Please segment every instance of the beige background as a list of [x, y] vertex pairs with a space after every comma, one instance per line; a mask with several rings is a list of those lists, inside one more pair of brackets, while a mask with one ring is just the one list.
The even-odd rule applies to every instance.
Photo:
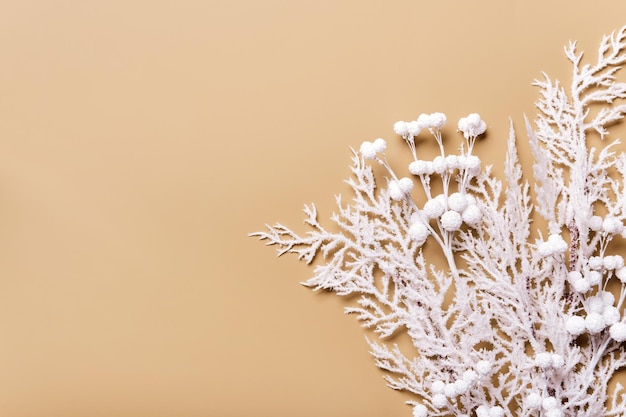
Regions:
[[[277, 220], [302, 231], [302, 205], [315, 201], [324, 217], [333, 209], [333, 194], [346, 191], [341, 181], [348, 175], [349, 147], [380, 136], [393, 139], [392, 122], [416, 117], [421, 112], [444, 111], [453, 120], [476, 110], [489, 122], [490, 136], [479, 152], [500, 168], [509, 119], [521, 128], [524, 113], [532, 114], [536, 91], [529, 84], [543, 70], [563, 79], [570, 73], [561, 48], [571, 38], [594, 54], [601, 35], [626, 24], [626, 4], [622, 1], [377, 1], [349, 0], [62, 1], [0, 1], [0, 415], [4, 417], [141, 416], [408, 416], [407, 397], [388, 389], [369, 357], [363, 335], [354, 318], [342, 315], [343, 300], [299, 287], [312, 271], [292, 258], [276, 259], [273, 251], [245, 235]], [[390, 153], [405, 151], [395, 142]]]

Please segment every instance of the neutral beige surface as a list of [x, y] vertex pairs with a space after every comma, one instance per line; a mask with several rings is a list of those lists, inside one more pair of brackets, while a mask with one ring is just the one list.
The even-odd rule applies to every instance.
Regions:
[[444, 111], [452, 120], [476, 110], [490, 123], [489, 143], [480, 148], [482, 155], [501, 167], [509, 120], [522, 127], [523, 113], [532, 114], [536, 92], [529, 84], [543, 69], [560, 78], [570, 73], [561, 48], [572, 37], [593, 53], [602, 34], [626, 25], [626, 4], [622, 1], [363, 1], [284, 1], [268, 0], [142, 1], [134, 0], [50, 1], [0, 1], [0, 417], [163, 416], [408, 416], [407, 397], [388, 389], [368, 354], [362, 331], [353, 318], [342, 315], [343, 300], [299, 287], [312, 271], [292, 258], [276, 259], [273, 251], [245, 235], [277, 220], [301, 230], [303, 204], [316, 201], [323, 216], [331, 213], [334, 193], [346, 191], [341, 182], [348, 174], [349, 147], [380, 136], [391, 138], [393, 121], [414, 118], [421, 112]]

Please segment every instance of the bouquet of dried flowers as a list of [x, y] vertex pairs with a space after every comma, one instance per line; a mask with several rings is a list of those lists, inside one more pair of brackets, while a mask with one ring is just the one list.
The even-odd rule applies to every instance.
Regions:
[[[566, 87], [546, 76], [535, 82], [541, 93], [534, 122], [526, 121], [527, 134], [534, 159], [531, 182], [525, 180], [518, 157], [513, 127], [508, 142], [503, 181], [495, 177], [474, 152], [474, 145], [488, 128], [478, 114], [470, 114], [457, 122], [463, 141], [457, 153], [447, 151], [441, 129], [448, 121], [443, 113], [422, 114], [415, 121], [394, 123], [393, 131], [407, 143], [413, 159], [406, 168], [393, 167], [385, 154], [387, 143], [384, 139], [363, 142], [352, 158], [352, 176], [347, 182], [355, 194], [349, 204], [337, 197], [338, 211], [331, 216], [337, 231], [327, 230], [318, 220], [315, 205], [304, 207], [309, 232], [301, 236], [279, 223], [253, 235], [278, 247], [279, 254], [294, 253], [308, 264], [320, 253], [326, 262], [316, 266], [306, 285], [344, 295], [358, 295], [357, 305], [346, 309], [380, 336], [379, 341], [369, 341], [376, 365], [385, 371], [389, 387], [414, 394], [409, 403], [415, 417], [438, 416], [475, 416], [479, 417], [526, 416], [626, 416], [626, 397], [619, 382], [609, 389], [609, 381], [626, 363], [626, 318], [623, 311], [626, 294], [626, 266], [615, 248], [626, 235], [623, 227], [626, 216], [626, 154], [617, 150], [618, 140], [606, 141], [610, 126], [621, 120], [625, 112], [626, 83], [617, 81], [616, 74], [626, 61], [626, 26], [601, 40], [596, 62], [585, 64], [573, 41], [564, 50], [573, 68], [571, 84]], [[422, 158], [415, 138], [431, 136], [441, 150], [435, 158]], [[385, 341], [402, 331], [413, 341], [411, 351]], [[426, 247], [438, 249], [446, 265], [439, 268], [425, 258]], [[388, 175], [378, 182], [370, 164], [381, 164]], [[535, 212], [544, 220], [532, 224], [530, 220]], [[591, 146], [593, 135], [603, 139], [598, 146]]]

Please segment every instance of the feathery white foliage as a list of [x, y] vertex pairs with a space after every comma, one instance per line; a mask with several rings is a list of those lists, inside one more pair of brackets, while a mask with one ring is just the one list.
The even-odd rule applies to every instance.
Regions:
[[[626, 213], [626, 154], [616, 152], [617, 139], [598, 149], [589, 145], [590, 136], [598, 135], [605, 140], [610, 125], [621, 120], [626, 110], [626, 83], [616, 81], [616, 73], [626, 61], [626, 27], [602, 39], [596, 63], [584, 64], [574, 42], [564, 50], [574, 69], [571, 85], [566, 88], [546, 76], [534, 84], [540, 88], [537, 119], [526, 126], [534, 158], [532, 190], [537, 197], [533, 206], [530, 183], [523, 180], [512, 127], [505, 164], [505, 184], [492, 176], [473, 152], [475, 140], [486, 131], [486, 123], [475, 113], [461, 119], [457, 125], [465, 141], [458, 154], [447, 154], [441, 133], [447, 117], [441, 113], [424, 114], [410, 122], [397, 122], [393, 129], [407, 143], [414, 159], [406, 169], [413, 177], [400, 177], [385, 157], [386, 141], [364, 142], [353, 156], [352, 177], [347, 182], [354, 191], [353, 201], [345, 206], [337, 196], [338, 212], [331, 217], [339, 232], [330, 232], [319, 223], [314, 205], [305, 207], [306, 223], [312, 228], [304, 237], [279, 224], [255, 235], [279, 247], [279, 254], [290, 252], [310, 264], [318, 251], [328, 262], [315, 267], [314, 276], [305, 283], [311, 287], [333, 291], [340, 295], [359, 294], [358, 306], [346, 309], [380, 336], [381, 341], [370, 341], [371, 352], [392, 388], [412, 393], [413, 416], [470, 416], [485, 417], [520, 416], [578, 417], [625, 416], [626, 400], [620, 384], [610, 393], [607, 382], [626, 364], [626, 320], [623, 313], [625, 295], [626, 271], [623, 256], [610, 255], [611, 243], [622, 238]], [[420, 134], [434, 137], [442, 153], [431, 160], [419, 159], [414, 138]], [[404, 331], [412, 341], [414, 352], [407, 353], [384, 339]], [[426, 262], [423, 247], [437, 247], [448, 265], [442, 269]], [[371, 163], [379, 163], [388, 171], [387, 187], [377, 187]], [[535, 225], [533, 233], [549, 238], [531, 239], [531, 217], [534, 210], [546, 220], [547, 229]], [[443, 192], [435, 196], [431, 189], [432, 178], [442, 185]], [[417, 183], [425, 197], [414, 197], [411, 193]], [[616, 295], [607, 290], [610, 281]]]

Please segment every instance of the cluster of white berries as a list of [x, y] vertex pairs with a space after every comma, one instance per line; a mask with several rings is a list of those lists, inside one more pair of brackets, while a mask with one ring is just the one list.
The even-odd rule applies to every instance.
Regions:
[[417, 136], [422, 129], [432, 129], [439, 130], [446, 124], [447, 119], [444, 113], [433, 113], [431, 114], [421, 114], [417, 120], [408, 122], [402, 121], [396, 122], [393, 127], [395, 133], [405, 138]]
[[387, 144], [385, 140], [381, 138], [377, 138], [374, 142], [365, 141], [361, 144], [360, 149], [361, 156], [365, 159], [375, 159], [378, 153], [383, 153], [386, 149]]
[[585, 300], [586, 317], [574, 315], [567, 318], [565, 325], [568, 332], [573, 335], [577, 336], [585, 332], [592, 334], [596, 334], [610, 326], [610, 335], [616, 340], [620, 342], [626, 340], [626, 325], [620, 322], [620, 311], [614, 306], [615, 298], [613, 294], [607, 291], [600, 291], [595, 295], [590, 297]]
[[447, 120], [445, 114], [438, 112], [428, 114], [422, 114], [418, 117], [417, 122], [418, 126], [423, 129], [441, 129], [445, 124]]
[[[570, 334], [577, 336], [587, 332], [595, 335], [609, 327], [609, 335], [618, 342], [626, 341], [626, 324], [620, 321], [621, 315], [618, 308], [614, 307], [615, 296], [607, 291], [598, 291], [595, 295], [588, 297], [584, 303], [586, 314], [585, 316], [572, 315], [566, 319], [566, 329]], [[568, 280], [576, 292], [584, 294], [590, 291], [593, 286], [601, 284], [603, 273], [613, 273], [622, 283], [626, 283], [626, 269], [624, 258], [619, 255], [609, 255], [605, 256], [594, 256], [590, 257], [583, 273], [576, 271], [571, 271], [568, 275]], [[612, 229], [618, 233], [620, 228], [617, 222], [610, 222]]]
[[535, 365], [539, 367], [544, 370], [553, 369], [557, 369], [562, 368], [565, 364], [564, 358], [560, 355], [555, 353], [545, 352], [541, 352], [535, 355]]
[[[420, 176], [423, 184], [428, 184], [426, 177], [434, 174], [443, 175], [453, 174], [456, 169], [463, 174], [464, 181], [479, 174], [481, 167], [481, 160], [470, 152], [460, 155], [444, 155], [440, 130], [446, 123], [447, 119], [444, 113], [421, 114], [416, 120], [408, 122], [399, 121], [394, 124], [394, 131], [403, 137], [411, 147], [415, 160], [409, 164], [409, 173]], [[446, 192], [428, 200], [421, 211], [412, 217], [408, 231], [409, 237], [420, 246], [425, 243], [431, 232], [428, 222], [433, 219], [437, 219], [441, 232], [455, 232], [465, 224], [473, 228], [479, 223], [483, 215], [474, 197], [461, 190], [450, 195]], [[372, 142], [364, 140], [359, 149], [362, 159], [377, 160], [389, 170], [393, 178], [388, 183], [387, 191], [392, 200], [399, 201], [408, 197], [414, 186], [413, 180], [407, 177], [397, 178], [384, 158], [379, 158], [379, 154], [384, 154], [387, 144], [384, 139], [378, 138]], [[435, 137], [441, 148], [442, 155], [436, 157], [431, 161], [417, 159], [413, 139], [423, 129], [428, 129]], [[473, 140], [485, 131], [486, 125], [476, 113], [460, 119], [459, 128], [468, 140]]]
[[583, 294], [587, 293], [591, 288], [593, 286], [600, 284], [602, 280], [602, 274], [597, 271], [585, 271], [584, 275], [578, 271], [571, 271], [568, 275], [568, 279], [570, 283], [576, 292]]
[[476, 408], [476, 417], [502, 417], [506, 414], [505, 413], [503, 408], [499, 406], [494, 406], [490, 407], [482, 405]]
[[626, 283], [626, 268], [623, 257], [619, 255], [609, 255], [604, 257], [596, 256], [590, 257], [588, 261], [588, 265], [591, 270], [590, 273], [594, 273], [597, 275], [602, 276], [601, 271], [612, 272], [622, 283]]
[[537, 251], [540, 257], [547, 257], [553, 255], [563, 254], [568, 248], [568, 245], [565, 241], [560, 234], [554, 233], [549, 236], [548, 241], [539, 241], [537, 244]]
[[609, 235], [621, 235], [624, 231], [624, 225], [622, 221], [612, 216], [606, 216], [604, 219], [599, 216], [591, 216], [588, 221], [588, 226], [592, 231], [605, 233]]
[[546, 417], [562, 417], [564, 414], [558, 400], [553, 396], [543, 397], [539, 394], [534, 392], [529, 394], [526, 398], [525, 402], [525, 406], [530, 409], [543, 409], [544, 413], [542, 414]]
[[456, 192], [448, 196], [440, 194], [426, 202], [423, 208], [424, 215], [429, 219], [439, 219], [442, 228], [446, 231], [452, 232], [458, 230], [464, 222], [470, 226], [475, 226], [482, 218], [482, 212], [478, 206], [475, 198], [470, 194]]
[[588, 259], [588, 263], [584, 271], [584, 274], [578, 271], [571, 271], [568, 276], [569, 281], [577, 293], [586, 294], [592, 287], [601, 283], [604, 272], [614, 274], [622, 283], [626, 283], [626, 268], [624, 258], [619, 255], [608, 255], [603, 257], [597, 256], [593, 256]]
[[390, 198], [396, 201], [399, 201], [412, 191], [414, 184], [410, 178], [404, 177], [397, 180], [390, 180], [388, 184], [388, 190]]
[[409, 171], [414, 175], [422, 176], [427, 175], [431, 175], [435, 173], [440, 175], [446, 172], [452, 173], [455, 170], [467, 172], [473, 177], [480, 173], [481, 161], [476, 155], [448, 155], [446, 156], [437, 156], [432, 161], [418, 160], [414, 161], [409, 164]]
[[[442, 229], [447, 232], [453, 232], [459, 230], [464, 223], [471, 227], [476, 226], [482, 218], [482, 212], [478, 205], [474, 196], [457, 192], [447, 196], [440, 194], [426, 202], [421, 212], [427, 220], [434, 219], [438, 219]], [[430, 234], [429, 227], [416, 212], [411, 218], [408, 233], [412, 240], [420, 246], [424, 244]]]
[[395, 133], [405, 138], [418, 136], [421, 130], [419, 126], [417, 121], [406, 122], [404, 121], [399, 121], [394, 124], [393, 128]]
[[590, 269], [599, 271], [603, 269], [609, 271], [618, 270], [624, 267], [624, 260], [622, 256], [618, 255], [610, 255], [602, 257], [598, 256], [593, 256], [589, 258], [588, 263]]
[[[439, 130], [446, 124], [447, 119], [444, 113], [437, 112], [429, 114], [421, 114], [417, 120], [408, 122], [404, 121], [399, 121], [394, 124], [394, 132], [405, 138], [414, 137], [418, 135], [422, 129]], [[458, 123], [458, 130], [462, 132], [466, 139], [475, 138], [482, 134], [486, 131], [486, 124], [477, 113], [473, 113], [460, 119]]]
[[[431, 401], [434, 408], [442, 408], [448, 405], [450, 400], [454, 401], [456, 397], [467, 393], [474, 384], [478, 381], [480, 377], [488, 375], [492, 370], [492, 364], [488, 361], [484, 360], [478, 362], [474, 369], [469, 369], [463, 372], [460, 378], [446, 383], [442, 380], [435, 380], [431, 385], [430, 390], [432, 394]], [[421, 411], [427, 411], [419, 406], [420, 416], [425, 417], [426, 414], [421, 414]], [[414, 408], [414, 417], [416, 412]]]
[[478, 376], [476, 372], [468, 369], [467, 374], [453, 382], [446, 383], [441, 380], [434, 381], [431, 386], [431, 392], [433, 393], [432, 400], [434, 406], [438, 408], [444, 407], [448, 403], [448, 399], [452, 399], [459, 395], [465, 394], [467, 392]]
[[458, 128], [463, 134], [467, 139], [476, 137], [482, 134], [486, 131], [486, 123], [482, 120], [478, 114], [473, 113], [465, 117], [460, 119], [458, 123]]

